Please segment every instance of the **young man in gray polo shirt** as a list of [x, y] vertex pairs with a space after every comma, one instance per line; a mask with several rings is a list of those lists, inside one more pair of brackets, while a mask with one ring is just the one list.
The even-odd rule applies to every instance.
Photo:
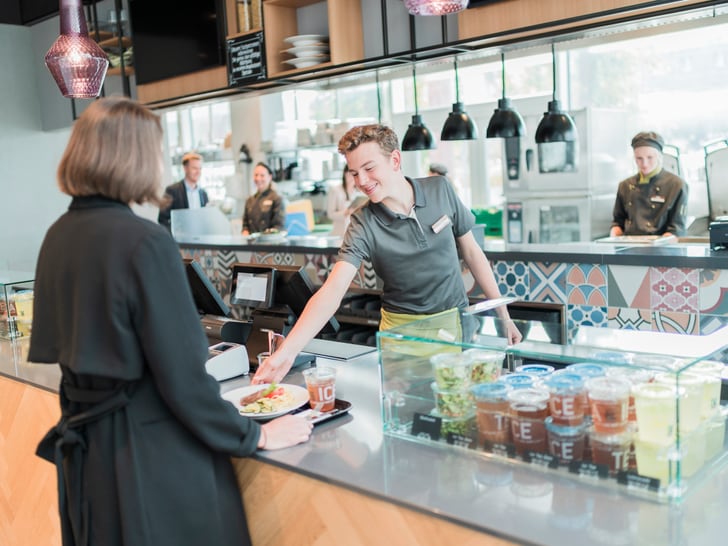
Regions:
[[[460, 269], [460, 256], [464, 260], [487, 298], [494, 299], [501, 296], [490, 265], [471, 233], [475, 218], [456, 195], [451, 185], [442, 176], [423, 179], [408, 179], [402, 172], [398, 138], [390, 128], [380, 125], [366, 125], [351, 129], [340, 140], [338, 149], [344, 156], [358, 188], [370, 201], [352, 214], [336, 263], [328, 278], [310, 301], [283, 344], [256, 372], [252, 383], [279, 382], [289, 370], [296, 356], [337, 310], [363, 260], [370, 260], [376, 273], [383, 281], [381, 330], [405, 323], [467, 306], [468, 300]], [[497, 309], [498, 317], [507, 321], [507, 338], [510, 343], [520, 342], [521, 334], [509, 319], [507, 307], [502, 306]]]

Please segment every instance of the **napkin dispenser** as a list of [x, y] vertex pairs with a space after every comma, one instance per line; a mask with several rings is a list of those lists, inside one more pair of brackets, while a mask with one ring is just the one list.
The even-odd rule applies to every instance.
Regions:
[[709, 224], [709, 232], [710, 250], [723, 250], [728, 249], [728, 216], [721, 216], [714, 218], [716, 219]]
[[206, 371], [218, 381], [222, 381], [248, 373], [250, 368], [246, 346], [240, 344], [228, 342], [222, 342], [209, 347], [208, 355], [208, 359], [205, 365]]

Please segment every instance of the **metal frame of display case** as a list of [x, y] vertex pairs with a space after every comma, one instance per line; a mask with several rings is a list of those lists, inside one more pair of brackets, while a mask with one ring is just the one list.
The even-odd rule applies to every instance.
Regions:
[[[508, 325], [496, 317], [453, 312], [379, 332], [377, 336], [382, 384], [382, 411], [385, 434], [421, 443], [457, 450], [568, 476], [576, 480], [663, 502], [677, 502], [728, 462], [725, 429], [728, 406], [721, 404], [721, 370], [727, 378], [724, 360], [728, 346], [728, 327], [700, 336], [582, 327], [569, 345], [553, 343], [548, 333], [548, 324], [535, 321], [514, 321], [520, 330], [528, 333], [523, 341], [513, 346], [507, 345], [504, 334]], [[524, 364], [535, 364], [564, 370], [573, 377], [569, 365], [588, 362], [616, 375], [644, 375], [646, 382], [668, 379], [680, 396], [666, 399], [669, 411], [664, 411], [671, 436], [662, 445], [645, 441], [653, 427], [636, 428], [649, 416], [644, 405], [636, 407], [642, 414], [632, 413], [636, 421], [625, 422], [625, 431], [635, 431], [629, 453], [631, 464], [615, 471], [586, 457], [567, 461], [551, 453], [549, 437], [545, 450], [516, 450], [513, 443], [497, 444], [482, 440], [474, 401], [464, 402], [471, 391], [466, 383], [450, 401], [457, 400], [451, 413], [439, 404], [443, 393], [436, 388], [432, 360], [435, 355], [450, 354], [461, 355], [470, 348], [501, 354], [498, 374], [506, 374]], [[718, 375], [695, 377], [707, 364], [718, 368]], [[702, 405], [709, 387], [712, 399], [709, 411]], [[632, 386], [630, 401], [635, 398]]]

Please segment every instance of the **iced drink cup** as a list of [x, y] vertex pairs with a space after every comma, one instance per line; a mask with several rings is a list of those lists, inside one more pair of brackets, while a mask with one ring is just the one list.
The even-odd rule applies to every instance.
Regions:
[[509, 408], [513, 438], [517, 454], [522, 456], [528, 451], [539, 452], [543, 453], [547, 452], [547, 439], [545, 423], [545, 419], [549, 414], [548, 403], [549, 393], [544, 390], [533, 388], [526, 388], [508, 392]]
[[552, 375], [545, 380], [545, 384], [550, 394], [549, 403], [550, 413], [554, 425], [565, 426], [574, 426], [581, 425], [584, 419], [585, 409], [585, 388], [583, 379], [579, 375], [568, 373], [561, 373]]
[[652, 382], [633, 386], [633, 391], [639, 439], [646, 443], [663, 446], [671, 444], [675, 438], [676, 432], [678, 391], [674, 385]]
[[479, 433], [479, 444], [482, 445], [486, 441], [498, 444], [507, 444], [512, 443], [512, 436], [509, 411], [509, 403], [507, 398], [508, 388], [504, 383], [495, 382], [476, 385], [470, 389], [475, 400], [477, 412], [477, 421]]
[[628, 420], [628, 410], [631, 385], [625, 378], [604, 376], [590, 379], [586, 384], [591, 411], [592, 422], [597, 433], [606, 434], [612, 434], [623, 431], [627, 428]]
[[329, 367], [315, 367], [304, 370], [303, 373], [309, 395], [309, 402], [312, 409], [323, 412], [333, 410], [335, 405], [335, 387], [336, 369]]

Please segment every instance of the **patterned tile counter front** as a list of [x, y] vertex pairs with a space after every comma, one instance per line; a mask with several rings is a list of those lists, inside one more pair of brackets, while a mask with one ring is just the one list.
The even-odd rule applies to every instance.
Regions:
[[[728, 322], [728, 253], [710, 251], [707, 245], [672, 245], [660, 247], [630, 247], [592, 243], [574, 243], [558, 245], [508, 245], [486, 242], [485, 252], [490, 260], [503, 295], [514, 296], [524, 301], [560, 303], [565, 305], [568, 319], [567, 328], [570, 338], [580, 325], [697, 334], [705, 334]], [[198, 260], [225, 298], [229, 298], [231, 265], [236, 262], [304, 265], [313, 282], [320, 285], [325, 279], [336, 260], [337, 247], [331, 246], [236, 244], [206, 243], [202, 241], [180, 242], [182, 256]], [[369, 264], [364, 264], [354, 282], [354, 287], [377, 291], [382, 285]], [[463, 279], [472, 297], [482, 295], [467, 268], [462, 266]]]

